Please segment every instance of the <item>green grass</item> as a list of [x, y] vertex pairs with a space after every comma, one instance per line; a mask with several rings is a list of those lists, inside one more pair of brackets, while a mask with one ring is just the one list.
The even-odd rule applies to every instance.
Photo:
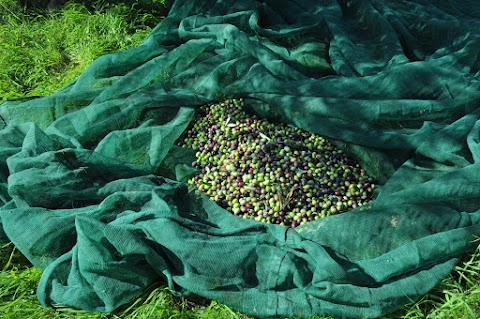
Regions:
[[[15, 0], [3, 0], [0, 5], [0, 99], [25, 95], [46, 95], [56, 91], [77, 77], [93, 60], [101, 55], [137, 45], [166, 12], [161, 7], [161, 1], [124, 1], [112, 6], [100, 1], [85, 2], [86, 6], [76, 3], [70, 3], [57, 12], [26, 11], [18, 6]], [[196, 303], [173, 297], [165, 286], [152, 287], [133, 302], [112, 314], [100, 314], [65, 308], [54, 310], [40, 306], [34, 293], [41, 274], [40, 270], [31, 266], [11, 244], [0, 246], [0, 315], [2, 319], [74, 318], [81, 319], [120, 318], [124, 319], [177, 318], [210, 318], [243, 319], [247, 317], [217, 302], [204, 300]], [[429, 294], [384, 319], [404, 318], [408, 319], [433, 318], [480, 318], [480, 249], [456, 267], [450, 276], [444, 280]]]
[[160, 21], [159, 17], [154, 18], [151, 14], [134, 15], [135, 10], [125, 4], [101, 7], [96, 11], [92, 13], [84, 6], [74, 3], [67, 4], [62, 10], [53, 13], [41, 12], [27, 12], [18, 7], [15, 0], [0, 2], [0, 71], [0, 99], [23, 95], [43, 96], [54, 92], [74, 79], [96, 58], [104, 54], [134, 46], [147, 36], [153, 25]]

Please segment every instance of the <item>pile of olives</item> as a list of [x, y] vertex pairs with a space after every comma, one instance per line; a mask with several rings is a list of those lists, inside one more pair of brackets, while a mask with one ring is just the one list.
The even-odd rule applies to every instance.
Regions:
[[196, 161], [191, 164], [201, 172], [188, 182], [205, 193], [222, 207], [236, 215], [264, 222], [285, 225], [293, 228], [299, 225], [328, 215], [341, 213], [365, 204], [371, 201], [376, 181], [365, 172], [351, 157], [322, 137], [281, 123], [272, 123], [243, 112], [243, 101], [239, 99], [201, 107], [192, 123], [180, 140], [179, 145], [191, 147], [196, 150]]

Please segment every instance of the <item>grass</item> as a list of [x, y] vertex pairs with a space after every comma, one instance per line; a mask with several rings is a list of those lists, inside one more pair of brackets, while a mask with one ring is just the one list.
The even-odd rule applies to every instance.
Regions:
[[[100, 1], [87, 2], [83, 4], [70, 3], [57, 12], [27, 11], [17, 5], [16, 0], [3, 0], [0, 4], [0, 85], [0, 99], [25, 95], [47, 95], [56, 91], [78, 76], [94, 59], [101, 55], [137, 45], [166, 12], [159, 1], [123, 1], [112, 6]], [[211, 318], [244, 319], [249, 318], [215, 301], [194, 302], [173, 297], [165, 286], [151, 287], [133, 302], [112, 314], [93, 313], [66, 308], [54, 310], [40, 306], [34, 294], [42, 271], [34, 267], [10, 244], [0, 246], [0, 313], [2, 319], [76, 318], [81, 319], [119, 318], [126, 319], [169, 318]], [[480, 318], [480, 249], [461, 262], [450, 275], [429, 294], [412, 304], [383, 319], [458, 318]]]
[[98, 10], [92, 13], [84, 6], [74, 3], [67, 4], [62, 10], [53, 13], [25, 11], [18, 7], [15, 0], [0, 2], [0, 71], [0, 98], [6, 98], [24, 95], [43, 96], [54, 92], [74, 79], [96, 58], [104, 54], [135, 46], [150, 32], [152, 26], [160, 20], [158, 16], [155, 21], [150, 14], [145, 14], [134, 17], [132, 8], [124, 4], [113, 6], [102, 6], [98, 3]]

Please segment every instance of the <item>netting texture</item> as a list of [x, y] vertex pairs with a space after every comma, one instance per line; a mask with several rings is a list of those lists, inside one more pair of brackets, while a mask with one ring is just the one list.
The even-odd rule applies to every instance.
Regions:
[[[145, 287], [163, 280], [177, 295], [194, 295], [217, 300], [255, 317], [328, 315], [352, 318], [374, 318], [393, 311], [425, 294], [451, 271], [460, 258], [477, 246], [480, 232], [480, 12], [477, 1], [430, 0], [263, 0], [176, 0], [165, 18], [138, 47], [99, 57], [71, 84], [47, 97], [10, 100], [0, 104], [0, 239], [12, 242], [36, 266], [44, 269], [37, 295], [44, 306], [60, 304], [108, 313], [136, 297]], [[198, 106], [230, 97], [243, 97], [250, 112], [271, 120], [282, 121], [332, 139], [345, 146], [380, 182], [378, 195], [371, 205], [302, 225], [295, 229], [243, 219], [232, 215], [205, 197], [200, 199], [187, 189], [185, 181], [195, 173], [189, 164], [194, 160], [194, 152], [174, 145], [191, 120]]]

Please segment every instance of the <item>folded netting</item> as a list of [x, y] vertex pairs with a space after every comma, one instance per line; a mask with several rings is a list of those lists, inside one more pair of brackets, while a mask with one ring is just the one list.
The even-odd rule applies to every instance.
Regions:
[[[0, 238], [13, 242], [33, 264], [44, 269], [37, 293], [42, 305], [65, 305], [108, 313], [136, 297], [147, 286], [163, 280], [177, 295], [196, 295], [216, 300], [255, 317], [328, 315], [352, 318], [374, 318], [393, 311], [425, 294], [451, 271], [460, 258], [478, 245], [480, 232], [480, 12], [477, 1], [430, 0], [269, 0], [177, 0], [165, 18], [138, 47], [98, 58], [75, 81], [49, 97], [5, 101], [0, 107]], [[206, 197], [197, 197], [184, 183], [195, 173], [190, 165], [195, 153], [174, 144], [193, 118], [197, 106], [227, 98], [244, 97], [248, 111], [268, 119], [281, 121], [332, 139], [348, 148], [381, 184], [377, 197], [370, 205], [291, 229], [235, 217]]]

